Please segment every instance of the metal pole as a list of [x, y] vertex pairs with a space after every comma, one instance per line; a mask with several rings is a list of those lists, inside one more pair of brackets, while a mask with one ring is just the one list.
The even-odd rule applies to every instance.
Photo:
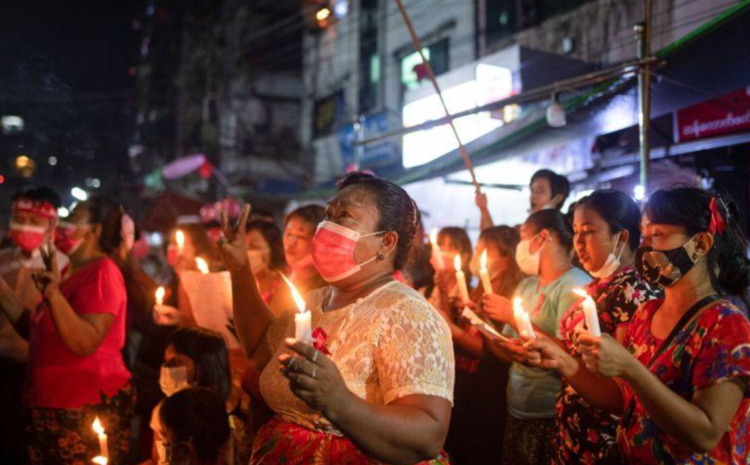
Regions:
[[635, 26], [636, 35], [638, 46], [638, 57], [642, 64], [639, 71], [638, 78], [639, 118], [639, 137], [641, 162], [640, 167], [640, 184], [644, 189], [647, 196], [650, 192], [649, 186], [650, 156], [650, 141], [649, 134], [650, 130], [651, 96], [651, 61], [646, 59], [651, 57], [652, 17], [652, 0], [645, 0], [645, 21]]

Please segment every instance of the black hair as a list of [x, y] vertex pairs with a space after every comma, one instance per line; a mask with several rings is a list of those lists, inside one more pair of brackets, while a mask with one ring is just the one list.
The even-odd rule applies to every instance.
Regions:
[[32, 186], [20, 190], [14, 193], [11, 200], [14, 202], [20, 199], [26, 199], [38, 202], [45, 202], [51, 204], [56, 209], [60, 208], [62, 204], [59, 195], [51, 188], [47, 186]]
[[271, 258], [269, 267], [274, 270], [285, 271], [287, 267], [286, 259], [284, 254], [283, 237], [281, 230], [274, 223], [264, 220], [254, 220], [247, 223], [246, 232], [258, 231], [269, 245]]
[[111, 257], [117, 257], [123, 242], [122, 231], [122, 221], [125, 213], [123, 207], [117, 202], [109, 198], [101, 196], [94, 196], [80, 204], [78, 208], [85, 208], [89, 214], [89, 223], [96, 224], [101, 226], [101, 235], [99, 241], [99, 248], [106, 254]]
[[407, 263], [417, 227], [417, 208], [415, 203], [404, 189], [394, 183], [378, 178], [374, 175], [362, 172], [354, 172], [346, 175], [339, 180], [337, 184], [338, 192], [350, 186], [357, 186], [366, 190], [374, 197], [375, 205], [379, 214], [377, 230], [382, 231], [392, 231], [397, 233], [398, 239], [396, 254], [394, 260], [394, 270], [400, 270]]
[[213, 463], [217, 462], [222, 449], [230, 438], [229, 417], [224, 403], [215, 392], [206, 388], [196, 387], [182, 390], [165, 399], [160, 409], [160, 419], [166, 429], [172, 437], [172, 443], [190, 441], [200, 463]]
[[463, 257], [462, 267], [466, 270], [470, 270], [470, 261], [473, 254], [473, 249], [471, 241], [465, 229], [458, 227], [445, 227], [440, 230], [438, 234], [438, 243], [442, 242], [447, 236], [453, 245]]
[[173, 332], [166, 347], [172, 346], [176, 352], [190, 357], [196, 365], [196, 385], [214, 390], [224, 401], [228, 400], [232, 389], [227, 345], [222, 335], [217, 332], [203, 328], [195, 327], [186, 327]]
[[609, 189], [598, 190], [576, 202], [575, 206], [571, 208], [571, 212], [580, 207], [584, 207], [591, 208], [599, 214], [609, 227], [611, 235], [625, 230], [629, 232], [628, 244], [633, 252], [639, 247], [641, 236], [640, 225], [641, 213], [639, 208], [635, 201], [628, 195], [621, 191]]
[[286, 227], [292, 218], [298, 218], [307, 223], [313, 226], [313, 228], [317, 228], [318, 224], [324, 220], [325, 216], [325, 208], [319, 205], [311, 204], [296, 209], [286, 215], [284, 222], [284, 227]]
[[509, 226], [493, 226], [482, 231], [479, 237], [479, 241], [484, 241], [486, 247], [488, 243], [491, 243], [497, 247], [500, 252], [501, 256], [506, 256], [515, 257], [515, 251], [517, 246], [520, 241], [520, 234], [516, 229]]
[[708, 231], [712, 217], [710, 206], [712, 199], [716, 199], [717, 211], [726, 224], [726, 231], [715, 234], [714, 244], [707, 257], [707, 269], [713, 288], [723, 294], [740, 297], [748, 305], [747, 293], [750, 282], [750, 261], [747, 256], [747, 243], [738, 221], [739, 213], [737, 206], [729, 197], [711, 193], [701, 189], [689, 187], [681, 187], [676, 189], [655, 191], [650, 197], [645, 210], [648, 220], [653, 223], [677, 226], [684, 228], [688, 236], [693, 236], [698, 233]]
[[567, 251], [571, 251], [573, 244], [573, 238], [572, 229], [565, 217], [560, 211], [548, 209], [549, 210], [541, 210], [534, 213], [529, 216], [525, 223], [533, 226], [539, 231], [546, 229], [556, 236], [560, 243], [564, 246]]
[[570, 193], [570, 184], [568, 178], [547, 169], [541, 169], [534, 173], [529, 184], [533, 184], [538, 179], [544, 179], [548, 180], [551, 189], [552, 197], [553, 198], [558, 195], [562, 195], [562, 201], [555, 207], [560, 210], [568, 197]]

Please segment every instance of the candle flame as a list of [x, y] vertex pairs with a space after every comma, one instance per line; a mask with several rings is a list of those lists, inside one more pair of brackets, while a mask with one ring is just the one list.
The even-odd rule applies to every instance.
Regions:
[[282, 277], [286, 283], [289, 287], [294, 301], [297, 306], [300, 314], [306, 312], [306, 305], [305, 301], [299, 293], [295, 286], [293, 284], [285, 275], [281, 274]]
[[438, 240], [438, 232], [437, 228], [433, 228], [430, 234], [430, 242], [435, 246], [437, 246]]
[[96, 456], [93, 460], [92, 458], [92, 462], [98, 465], [107, 465], [108, 461], [108, 459], [102, 456]]
[[184, 247], [185, 243], [185, 235], [183, 231], [178, 229], [175, 234], [175, 239], [177, 244], [180, 249]]
[[486, 270], [487, 268], [487, 263], [488, 259], [487, 258], [487, 250], [485, 249], [481, 255], [480, 261], [480, 265], [481, 269]]
[[166, 292], [164, 287], [160, 286], [156, 291], [155, 294], [156, 302], [158, 305], [162, 305], [164, 300], [165, 294]]
[[523, 306], [523, 302], [522, 298], [518, 297], [514, 298], [513, 303], [514, 312], [522, 312], [524, 311]]
[[462, 270], [462, 263], [460, 255], [456, 255], [454, 259], [454, 266], [456, 271], [458, 271]]
[[105, 433], [105, 431], [98, 417], [97, 415], [92, 425], [93, 430], [97, 433], [95, 434], [101, 435]]
[[206, 261], [200, 257], [197, 257], [195, 260], [196, 266], [201, 273], [204, 274], [209, 274], [210, 271], [208, 265]]
[[586, 298], [584, 297], [589, 297], [588, 293], [583, 289], [581, 288], [577, 288], [579, 289], [574, 289], [572, 292], [581, 297]]

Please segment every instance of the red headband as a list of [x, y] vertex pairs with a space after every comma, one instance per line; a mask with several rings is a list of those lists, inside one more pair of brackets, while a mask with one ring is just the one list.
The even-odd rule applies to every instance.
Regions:
[[57, 218], [57, 211], [53, 205], [47, 202], [30, 200], [21, 198], [13, 202], [12, 207], [12, 212], [15, 213], [19, 212], [33, 214], [42, 217], [46, 219], [53, 220]]
[[709, 207], [711, 214], [711, 220], [708, 228], [708, 232], [715, 236], [718, 234], [722, 234], [726, 229], [726, 222], [719, 212], [718, 207], [717, 197], [713, 197], [710, 202]]

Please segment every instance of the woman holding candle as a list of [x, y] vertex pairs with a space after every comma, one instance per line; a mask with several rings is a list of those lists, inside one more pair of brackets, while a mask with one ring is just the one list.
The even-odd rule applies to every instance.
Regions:
[[[558, 349], [576, 357], [580, 349], [579, 336], [582, 332], [592, 333], [589, 321], [597, 322], [601, 332], [621, 338], [634, 313], [643, 303], [660, 297], [663, 292], [643, 279], [636, 271], [634, 264], [635, 251], [640, 243], [640, 208], [626, 193], [612, 190], [600, 190], [578, 201], [573, 210], [574, 247], [581, 264], [594, 278], [582, 294], [587, 299], [569, 310], [560, 323], [560, 339], [546, 335], [551, 341], [556, 343]], [[616, 447], [617, 418], [590, 405], [564, 378], [563, 388], [557, 397], [555, 420], [557, 424], [554, 464], [578, 463], [586, 464], [606, 463], [610, 460], [608, 452]], [[590, 305], [592, 313], [588, 318], [584, 314]]]
[[[246, 259], [243, 224], [234, 229], [227, 227], [221, 247], [227, 267], [232, 271], [235, 323], [247, 354], [257, 366], [265, 367], [261, 380], [262, 394], [277, 416], [260, 431], [254, 446], [252, 464], [278, 464], [295, 458], [306, 463], [314, 458], [324, 463], [372, 464], [377, 461], [389, 463], [446, 463], [440, 452], [449, 424], [453, 384], [453, 356], [449, 330], [438, 314], [417, 292], [392, 279], [394, 272], [406, 263], [416, 227], [416, 207], [403, 188], [363, 173], [353, 173], [342, 179], [338, 191], [327, 207], [326, 220], [321, 224], [313, 240], [312, 253], [316, 268], [331, 285], [308, 295], [306, 308], [311, 314], [315, 346], [293, 341], [270, 341], [277, 349], [273, 355], [265, 338], [275, 317], [263, 302]], [[295, 335], [294, 324], [287, 326], [286, 338]]]
[[[519, 310], [527, 314], [536, 331], [559, 335], [560, 321], [568, 309], [576, 303], [578, 298], [572, 291], [587, 284], [591, 278], [571, 264], [570, 253], [573, 243], [572, 232], [563, 215], [558, 210], [546, 209], [532, 214], [521, 227], [521, 240], [516, 250], [516, 260], [521, 270], [530, 276], [521, 281], [513, 296], [519, 299]], [[487, 349], [502, 361], [511, 362], [507, 396], [509, 414], [505, 432], [502, 463], [515, 465], [549, 463], [554, 452], [551, 442], [555, 429], [555, 401], [561, 386], [560, 378], [554, 371], [525, 366], [525, 352], [518, 339], [509, 343], [487, 340]], [[497, 295], [485, 295], [483, 303], [484, 312], [493, 319], [506, 325], [503, 333], [508, 336], [516, 336], [513, 303], [507, 298]]]
[[[508, 374], [507, 365], [497, 363], [485, 353], [484, 340], [472, 324], [465, 318], [458, 316], [463, 308], [452, 308], [450, 312], [441, 312], [448, 323], [453, 337], [457, 365], [455, 395], [455, 403], [446, 448], [454, 464], [498, 463], [503, 451], [498, 447], [503, 438], [507, 407], [504, 395], [497, 395], [507, 386]], [[481, 232], [477, 245], [477, 249], [470, 264], [473, 275], [480, 277], [482, 269], [480, 256], [487, 257], [485, 270], [489, 283], [488, 290], [483, 285], [473, 290], [471, 307], [476, 308], [475, 302], [481, 302], [484, 294], [490, 292], [511, 298], [514, 290], [523, 277], [515, 261], [515, 249], [519, 241], [519, 234], [515, 229], [505, 226], [494, 226]]]
[[[431, 262], [435, 270], [434, 287], [425, 289], [425, 294], [429, 302], [436, 308], [444, 312], [450, 311], [454, 300], [465, 303], [470, 302], [469, 290], [471, 275], [470, 265], [473, 251], [471, 242], [465, 230], [457, 227], [446, 227], [439, 231], [436, 237], [437, 250], [442, 260], [442, 267], [434, 254]], [[462, 277], [461, 283], [457, 278]], [[464, 307], [457, 303], [456, 306]]]
[[637, 310], [624, 335], [622, 345], [606, 334], [599, 338], [581, 334], [580, 347], [581, 361], [563, 352], [549, 349], [550, 344], [540, 340], [528, 342], [530, 362], [558, 369], [589, 403], [621, 417], [616, 436], [623, 461], [642, 463], [712, 463], [745, 464], [750, 457], [750, 392], [747, 387], [750, 376], [750, 324], [746, 315], [721, 296], [736, 296], [745, 300], [750, 282], [746, 243], [738, 223], [738, 210], [727, 200], [696, 188], [680, 188], [668, 191], [657, 191], [650, 198], [641, 223], [644, 239], [636, 255], [636, 267], [644, 279], [665, 289], [665, 300], [651, 300]]
[[55, 256], [46, 256], [47, 271], [37, 273], [34, 277], [45, 299], [31, 316], [30, 357], [26, 383], [25, 402], [29, 410], [30, 458], [33, 464], [62, 464], [85, 463], [99, 453], [97, 439], [92, 429], [93, 420], [98, 416], [107, 434], [110, 463], [123, 460], [128, 449], [133, 397], [130, 385], [130, 374], [125, 366], [121, 351], [125, 342], [126, 292], [122, 275], [110, 256], [117, 253], [122, 240], [122, 208], [114, 202], [97, 197], [79, 204], [56, 234], [55, 245], [69, 256], [70, 264], [66, 276], [62, 277]]

